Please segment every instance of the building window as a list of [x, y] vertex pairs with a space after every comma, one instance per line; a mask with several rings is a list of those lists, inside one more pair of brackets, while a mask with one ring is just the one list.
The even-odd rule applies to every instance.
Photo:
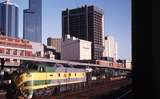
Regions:
[[109, 66], [113, 66], [113, 63], [109, 63]]
[[13, 59], [14, 62], [17, 63], [17, 59]]
[[17, 55], [17, 50], [13, 50], [13, 55]]
[[24, 56], [24, 51], [20, 51], [20, 56]]
[[26, 51], [25, 54], [25, 56], [32, 56], [32, 52], [30, 51]]
[[0, 53], [4, 53], [4, 48], [0, 48]]
[[5, 37], [1, 37], [0, 39], [2, 40], [6, 40], [6, 38]]
[[37, 53], [36, 51], [36, 56], [40, 57], [41, 56], [41, 52], [39, 50]]
[[6, 49], [6, 54], [10, 54], [10, 49]]
[[11, 38], [7, 38], [9, 39], [7, 40], [12, 42], [14, 40]]
[[4, 61], [9, 62], [10, 62], [10, 58], [9, 60], [8, 58]]
[[20, 40], [16, 39], [15, 38], [15, 42], [20, 42]]

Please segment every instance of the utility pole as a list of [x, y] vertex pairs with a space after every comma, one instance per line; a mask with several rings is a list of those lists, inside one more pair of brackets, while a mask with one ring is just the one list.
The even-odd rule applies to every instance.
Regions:
[[1, 62], [1, 66], [0, 75], [0, 81], [1, 79], [0, 83], [3, 87], [3, 83], [4, 73], [4, 66], [5, 62], [4, 58], [0, 58]]
[[1, 62], [1, 70], [5, 69], [4, 68], [5, 61], [4, 58], [0, 58]]

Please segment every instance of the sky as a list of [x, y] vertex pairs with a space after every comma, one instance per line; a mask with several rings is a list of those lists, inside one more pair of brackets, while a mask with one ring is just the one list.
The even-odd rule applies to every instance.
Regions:
[[[42, 37], [42, 41], [45, 45], [47, 42], [47, 38], [50, 37], [61, 37], [62, 30], [61, 19], [61, 15], [62, 11], [68, 8], [70, 9], [80, 7], [86, 4], [87, 5], [94, 5], [104, 10], [105, 20], [105, 35], [109, 35], [114, 36], [115, 39], [118, 43], [118, 58], [123, 59], [131, 58], [131, 0], [42, 0]], [[10, 0], [15, 3], [19, 6], [19, 37], [22, 38], [23, 36], [23, 10], [28, 8], [28, 2], [30, 0]], [[5, 0], [0, 0], [1, 2]]]

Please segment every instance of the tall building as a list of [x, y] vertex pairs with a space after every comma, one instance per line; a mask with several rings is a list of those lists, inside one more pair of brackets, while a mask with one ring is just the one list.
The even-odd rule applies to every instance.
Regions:
[[25, 39], [27, 39], [34, 42], [38, 42], [41, 43], [42, 41], [42, 0], [29, 0], [29, 9], [25, 9], [23, 13], [24, 17], [23, 15], [23, 34], [24, 32], [23, 37]]
[[118, 53], [117, 49], [118, 51], [117, 47], [117, 43], [114, 38], [115, 37], [110, 36], [106, 36], [104, 42], [104, 46], [105, 44], [104, 48], [103, 57], [110, 57], [114, 59], [115, 60], [117, 60], [117, 56], [119, 55], [117, 55]]
[[47, 45], [50, 46], [54, 47], [56, 49], [56, 53], [57, 52], [61, 53], [61, 47], [62, 39], [60, 38], [53, 38], [49, 37], [48, 39], [47, 37]]
[[103, 10], [92, 5], [93, 6], [87, 6], [85, 5], [80, 8], [70, 9], [67, 8], [65, 11], [62, 11], [62, 34], [63, 42], [65, 39], [65, 35], [69, 34], [70, 35], [80, 39], [87, 40], [92, 42], [92, 60], [101, 59], [101, 58], [103, 54], [103, 47], [104, 43], [103, 39], [104, 33], [104, 14]]
[[2, 35], [14, 37], [18, 37], [18, 6], [16, 4], [12, 3], [8, 0], [5, 1], [1, 3], [0, 4], [0, 34]]

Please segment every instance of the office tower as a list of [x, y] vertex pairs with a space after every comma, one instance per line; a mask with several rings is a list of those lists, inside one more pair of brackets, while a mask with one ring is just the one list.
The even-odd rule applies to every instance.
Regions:
[[48, 39], [47, 37], [47, 45], [50, 46], [54, 47], [56, 49], [56, 53], [57, 52], [61, 53], [61, 40], [62, 42], [61, 38], [53, 38], [49, 37]]
[[87, 40], [92, 42], [92, 60], [101, 59], [101, 58], [103, 54], [103, 50], [104, 40], [103, 42], [104, 34], [104, 18], [104, 14], [103, 10], [92, 5], [93, 6], [87, 6], [85, 5], [80, 8], [70, 9], [67, 8], [65, 11], [62, 11], [62, 34], [63, 42], [65, 39], [65, 35], [69, 34], [70, 35], [80, 39]]
[[18, 37], [18, 6], [16, 4], [12, 3], [8, 0], [5, 1], [1, 3], [0, 4], [0, 34], [2, 35], [14, 37]]
[[25, 9], [23, 13], [23, 34], [24, 32], [23, 37], [25, 39], [27, 39], [34, 42], [38, 42], [41, 43], [42, 41], [42, 0], [29, 0], [29, 9]]
[[110, 57], [114, 59], [115, 60], [117, 60], [117, 53], [118, 55], [117, 47], [117, 43], [114, 38], [115, 37], [110, 36], [106, 36], [104, 42], [104, 46], [105, 44], [104, 48], [103, 57]]

